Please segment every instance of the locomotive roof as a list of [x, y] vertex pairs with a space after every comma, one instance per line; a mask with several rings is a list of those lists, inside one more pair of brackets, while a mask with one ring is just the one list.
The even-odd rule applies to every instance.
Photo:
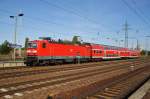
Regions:
[[66, 45], [67, 44], [72, 45], [76, 45], [85, 46], [90, 44], [88, 43], [84, 43], [78, 44], [74, 44], [70, 41], [71, 42], [66, 41], [68, 42], [60, 42], [53, 40], [32, 40], [34, 41], [29, 41], [29, 43], [32, 42], [46, 42], [53, 43], [62, 44]]

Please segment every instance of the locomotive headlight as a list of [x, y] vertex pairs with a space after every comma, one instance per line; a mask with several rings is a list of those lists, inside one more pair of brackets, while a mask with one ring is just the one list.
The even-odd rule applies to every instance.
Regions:
[[31, 50], [27, 50], [27, 53], [31, 53]]
[[33, 50], [32, 53], [37, 53], [37, 50]]

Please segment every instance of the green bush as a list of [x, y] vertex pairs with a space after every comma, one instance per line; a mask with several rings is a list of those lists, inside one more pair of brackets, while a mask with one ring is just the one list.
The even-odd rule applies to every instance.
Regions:
[[9, 47], [9, 43], [6, 39], [0, 46], [0, 54], [9, 54], [12, 49], [12, 48]]

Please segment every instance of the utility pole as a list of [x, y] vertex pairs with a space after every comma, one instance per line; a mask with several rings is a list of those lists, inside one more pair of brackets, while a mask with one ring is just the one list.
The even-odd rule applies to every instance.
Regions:
[[121, 42], [125, 41], [123, 40], [119, 40], [119, 47], [121, 47]]
[[124, 26], [123, 30], [125, 31], [125, 45], [124, 43], [125, 48], [128, 48], [128, 30], [130, 29], [128, 24], [127, 21], [126, 21], [124, 25], [122, 26]]
[[137, 40], [137, 50], [140, 50], [140, 47], [138, 39]]
[[[137, 50], [140, 50], [140, 46], [139, 41], [140, 40], [136, 39], [137, 43]], [[136, 30], [136, 34], [138, 34], [139, 30]]]
[[150, 38], [150, 36], [144, 36], [146, 37], [146, 41], [145, 44], [146, 42], [145, 47], [145, 52], [146, 50], [145, 56], [148, 56], [148, 38]]
[[[140, 49], [139, 46], [140, 48], [139, 44], [139, 40], [137, 38], [133, 37], [129, 37], [129, 39], [133, 39], [136, 40], [136, 44], [135, 49], [139, 50]], [[133, 44], [134, 46], [133, 40], [132, 41], [132, 49], [134, 49]]]

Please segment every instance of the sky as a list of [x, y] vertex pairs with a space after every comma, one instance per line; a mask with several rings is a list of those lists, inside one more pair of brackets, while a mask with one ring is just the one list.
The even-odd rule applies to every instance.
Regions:
[[[15, 20], [8, 16], [17, 16], [20, 12], [25, 15], [21, 17], [17, 17], [18, 21], [17, 30], [17, 44], [24, 45], [25, 38], [27, 37], [31, 40], [35, 40], [41, 37], [51, 37], [55, 39], [59, 38], [64, 39], [71, 40], [74, 35], [81, 36], [82, 41], [88, 42], [108, 45], [119, 46], [123, 47], [125, 42], [120, 40], [124, 40], [125, 35], [124, 26], [126, 20], [129, 26], [128, 34], [129, 40], [128, 39], [129, 44], [129, 48], [136, 47], [137, 41], [138, 39], [141, 49], [150, 49], [150, 38], [146, 38], [145, 36], [150, 36], [150, 0], [0, 0], [0, 44], [5, 40], [14, 43], [14, 36]], [[118, 42], [115, 41], [118, 40]]]

